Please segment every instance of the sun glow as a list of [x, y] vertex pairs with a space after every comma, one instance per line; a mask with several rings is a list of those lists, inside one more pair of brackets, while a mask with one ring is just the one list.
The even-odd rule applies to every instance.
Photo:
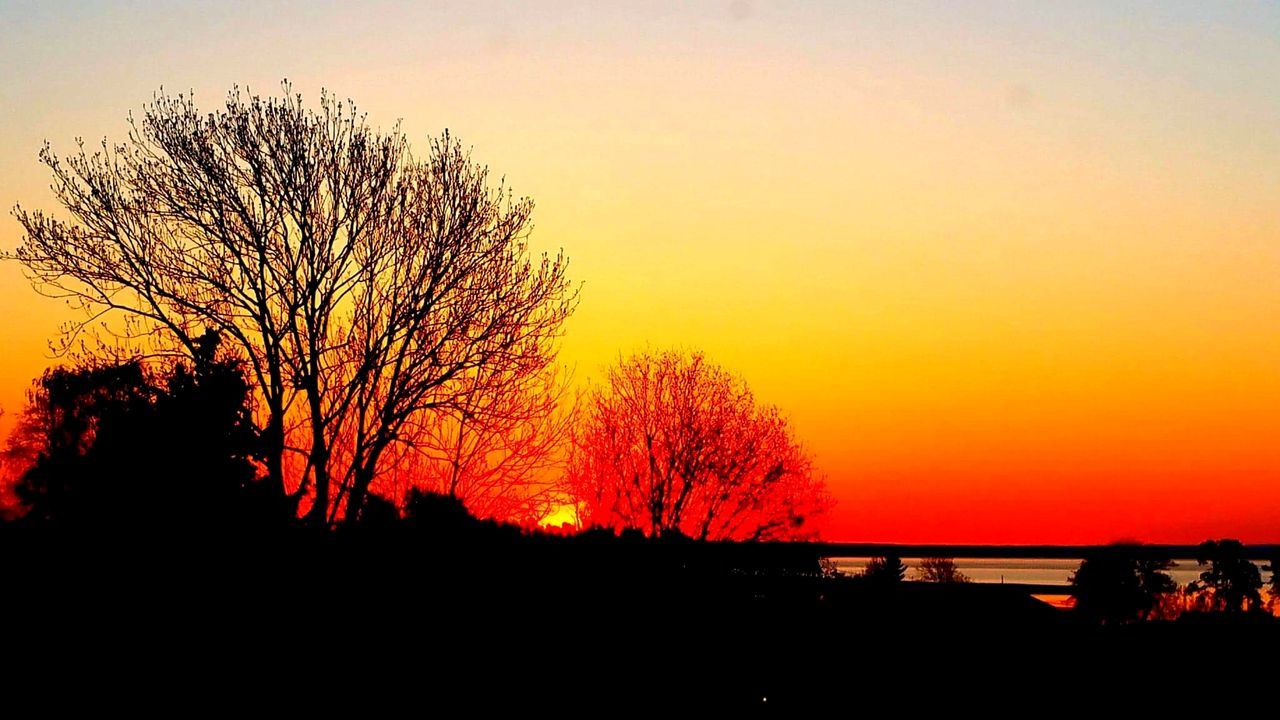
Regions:
[[578, 515], [576, 507], [570, 504], [562, 504], [557, 506], [547, 515], [539, 521], [539, 526], [549, 528], [558, 528], [567, 525], [572, 527], [576, 527], [578, 523]]

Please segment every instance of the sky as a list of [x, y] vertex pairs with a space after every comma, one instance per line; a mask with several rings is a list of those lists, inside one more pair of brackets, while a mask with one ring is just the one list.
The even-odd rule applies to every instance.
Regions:
[[[761, 400], [782, 407], [821, 468], [838, 503], [824, 524], [824, 538], [853, 541], [987, 543], [1197, 542], [1210, 536], [1280, 542], [1280, 4], [1260, 2], [642, 2], [628, 3], [0, 2], [0, 205], [53, 209], [48, 173], [35, 157], [45, 139], [61, 150], [125, 134], [126, 118], [163, 86], [212, 109], [234, 84], [271, 95], [285, 78], [312, 99], [322, 87], [355, 100], [376, 126], [402, 125], [417, 146], [446, 127], [517, 191], [536, 200], [534, 246], [565, 250], [583, 299], [564, 337], [562, 357], [586, 383], [622, 354], [645, 348], [695, 348], [744, 377]], [[11, 422], [33, 377], [51, 362], [47, 343], [69, 311], [32, 291], [15, 264], [0, 265], [0, 403]], [[0, 218], [0, 249], [16, 247], [21, 230], [8, 214]]]

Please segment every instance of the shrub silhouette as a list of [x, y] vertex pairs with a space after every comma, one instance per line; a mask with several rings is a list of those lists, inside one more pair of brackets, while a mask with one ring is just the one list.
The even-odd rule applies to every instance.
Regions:
[[891, 584], [901, 582], [906, 576], [907, 568], [899, 556], [892, 555], [871, 558], [861, 575], [864, 579], [877, 583]]
[[971, 581], [968, 577], [957, 569], [955, 562], [949, 558], [932, 557], [934, 558], [922, 558], [918, 572], [920, 581], [938, 583], [965, 583]]
[[28, 435], [23, 441], [39, 449], [34, 463], [20, 478], [14, 491], [25, 508], [24, 524], [80, 528], [114, 526], [121, 530], [163, 526], [172, 531], [269, 525], [288, 517], [276, 501], [278, 494], [266, 493], [255, 479], [256, 433], [251, 422], [247, 385], [238, 362], [218, 356], [219, 337], [208, 333], [199, 339], [195, 359], [155, 371], [138, 360], [51, 369], [36, 383], [20, 431]]

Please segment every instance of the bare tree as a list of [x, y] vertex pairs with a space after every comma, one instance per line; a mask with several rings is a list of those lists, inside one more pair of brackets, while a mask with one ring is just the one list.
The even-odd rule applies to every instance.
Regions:
[[743, 381], [694, 353], [642, 353], [624, 360], [609, 372], [606, 384], [589, 394], [575, 433], [571, 457], [564, 481], [565, 493], [577, 503], [581, 524], [621, 528], [638, 528], [654, 536], [676, 532], [696, 538], [759, 540], [802, 537], [812, 534], [812, 520], [832, 504], [823, 482], [814, 474], [811, 459], [795, 439], [788, 424], [776, 407], [758, 405]]
[[237, 345], [257, 385], [268, 475], [293, 497], [315, 526], [357, 517], [369, 488], [412, 418], [450, 406], [468, 372], [493, 367], [514, 374], [541, 372], [552, 359], [557, 331], [575, 303], [561, 255], [531, 261], [526, 242], [532, 202], [488, 185], [488, 176], [448, 133], [432, 142], [426, 159], [415, 161], [398, 126], [385, 133], [372, 129], [353, 107], [322, 92], [318, 111], [309, 110], [286, 83], [283, 97], [266, 99], [232, 90], [223, 109], [201, 115], [190, 96], [159, 94], [135, 122], [125, 143], [60, 159], [47, 145], [40, 156], [53, 172], [55, 195], [72, 217], [67, 221], [17, 207], [15, 214], [28, 234], [16, 254], [38, 289], [84, 308], [85, 318], [66, 329], [64, 348], [99, 319], [116, 312], [128, 321], [111, 329], [165, 350], [193, 352], [195, 337], [212, 328]]
[[390, 497], [402, 497], [414, 487], [459, 499], [476, 517], [500, 519], [532, 526], [548, 516], [557, 504], [555, 481], [564, 464], [564, 449], [573, 417], [573, 404], [567, 394], [567, 377], [561, 369], [552, 367], [542, 373], [507, 377], [499, 383], [482, 371], [469, 376], [466, 387], [471, 391], [460, 394], [449, 408], [422, 416], [405, 432], [401, 452], [406, 456], [394, 465], [394, 470], [380, 485]]
[[966, 583], [970, 581], [969, 577], [959, 571], [953, 559], [938, 557], [921, 558], [917, 573], [919, 581], [938, 583]]

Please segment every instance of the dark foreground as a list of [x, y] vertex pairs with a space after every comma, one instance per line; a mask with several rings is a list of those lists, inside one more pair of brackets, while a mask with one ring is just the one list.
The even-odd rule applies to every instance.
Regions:
[[1274, 622], [1216, 620], [1109, 628], [1090, 627], [1014, 588], [988, 585], [873, 584], [859, 579], [822, 577], [816, 547], [798, 545], [715, 545], [594, 536], [571, 539], [523, 536], [509, 530], [266, 535], [215, 545], [176, 536], [79, 537], [27, 532], [0, 533], [6, 700], [36, 701], [47, 712], [90, 701], [96, 707], [189, 711], [405, 710], [415, 715], [472, 716], [497, 708], [547, 715], [628, 716], [648, 708], [672, 715], [687, 707], [789, 716], [796, 708], [945, 707], [1032, 709], [1103, 689], [1120, 690], [1122, 700], [1193, 677], [1197, 686], [1246, 682], [1253, 672], [1274, 676], [1280, 632]]

